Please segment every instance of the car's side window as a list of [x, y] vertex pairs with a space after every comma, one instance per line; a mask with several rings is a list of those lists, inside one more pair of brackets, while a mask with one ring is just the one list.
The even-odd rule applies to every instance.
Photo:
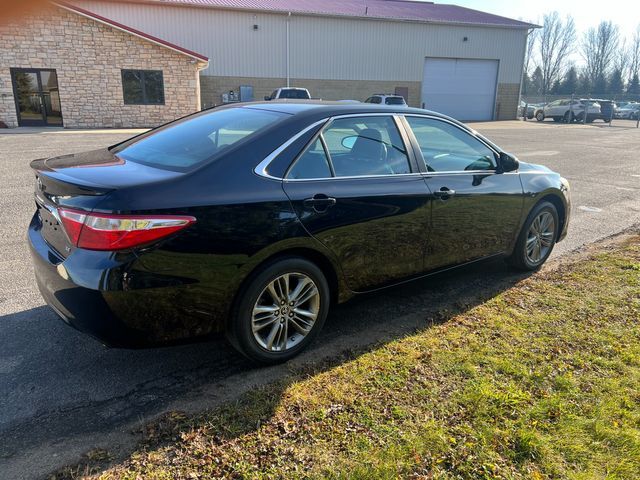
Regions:
[[403, 142], [394, 120], [391, 116], [365, 116], [336, 119], [322, 133], [326, 143], [330, 160], [336, 177], [351, 176], [388, 175], [410, 173], [410, 165], [405, 146]]
[[483, 143], [465, 131], [447, 122], [425, 117], [415, 117], [407, 116], [406, 118], [415, 136], [421, 151], [427, 170], [431, 172], [446, 172], [489, 170], [495, 170], [497, 165], [495, 153]]
[[320, 138], [318, 137], [303, 153], [296, 161], [290, 169], [286, 177], [289, 179], [309, 179], [328, 178], [332, 176], [328, 159]]

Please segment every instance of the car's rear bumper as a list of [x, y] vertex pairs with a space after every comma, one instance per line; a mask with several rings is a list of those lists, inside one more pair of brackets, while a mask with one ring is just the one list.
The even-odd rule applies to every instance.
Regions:
[[191, 296], [187, 290], [198, 282], [191, 280], [179, 280], [166, 274], [157, 274], [144, 270], [135, 254], [118, 254], [77, 249], [64, 259], [48, 245], [42, 235], [39, 220], [36, 215], [29, 226], [28, 237], [38, 287], [43, 298], [66, 323], [110, 346], [135, 348], [176, 342], [207, 334], [213, 330], [214, 322], [204, 311], [192, 312], [186, 304]]

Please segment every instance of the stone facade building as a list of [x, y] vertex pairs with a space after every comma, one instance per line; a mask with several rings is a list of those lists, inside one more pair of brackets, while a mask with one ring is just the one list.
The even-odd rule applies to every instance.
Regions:
[[199, 72], [208, 66], [208, 59], [201, 55], [75, 6], [58, 4], [7, 24], [0, 24], [0, 121], [10, 127], [22, 125], [54, 125], [73, 128], [112, 127], [149, 127], [158, 125], [199, 110], [201, 105]]

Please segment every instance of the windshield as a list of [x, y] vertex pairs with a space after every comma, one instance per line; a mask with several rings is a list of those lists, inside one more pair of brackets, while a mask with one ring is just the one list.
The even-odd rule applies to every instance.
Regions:
[[404, 105], [405, 103], [404, 98], [402, 97], [387, 97], [384, 102], [388, 105]]
[[189, 170], [207, 161], [227, 148], [278, 121], [286, 115], [281, 113], [245, 108], [230, 108], [201, 114], [153, 132], [132, 143], [124, 145], [113, 150], [114, 154], [121, 159], [160, 168], [179, 171]]
[[282, 89], [279, 98], [288, 99], [309, 99], [309, 95], [306, 90], [296, 89]]

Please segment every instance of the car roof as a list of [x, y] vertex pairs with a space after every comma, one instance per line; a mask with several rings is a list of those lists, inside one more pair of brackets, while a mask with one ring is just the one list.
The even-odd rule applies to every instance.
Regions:
[[395, 112], [408, 114], [412, 113], [417, 114], [428, 114], [444, 118], [449, 118], [439, 113], [417, 108], [413, 108], [401, 105], [388, 105], [380, 106], [376, 104], [360, 103], [348, 103], [336, 101], [306, 100], [277, 100], [265, 102], [249, 102], [234, 105], [239, 108], [251, 108], [272, 111], [294, 115], [305, 112], [312, 113], [322, 113], [329, 116], [350, 114], [367, 113], [391, 113]]

